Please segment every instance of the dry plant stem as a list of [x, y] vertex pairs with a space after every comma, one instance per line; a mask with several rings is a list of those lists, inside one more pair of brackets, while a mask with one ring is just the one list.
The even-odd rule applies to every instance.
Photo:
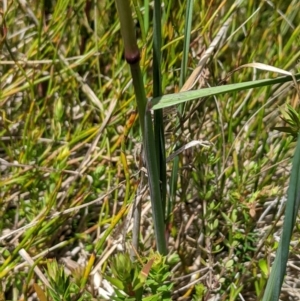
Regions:
[[38, 267], [39, 266], [34, 266], [35, 264], [35, 262], [33, 260], [25, 250], [25, 249], [22, 248], [19, 252], [20, 256], [32, 267], [34, 267], [34, 269], [35, 272], [43, 283], [45, 284], [45, 286], [51, 289], [52, 289], [50, 284], [46, 277], [44, 275]]
[[[89, 166], [97, 157], [93, 159], [91, 157], [98, 143], [101, 136], [111, 117], [113, 111], [116, 105], [116, 100], [113, 100], [110, 106], [105, 118], [98, 131], [96, 137], [95, 137], [79, 167], [76, 172], [76, 176], [75, 174], [74, 177], [70, 177], [67, 184], [68, 184], [77, 180], [80, 175], [84, 175], [82, 174], [87, 170]], [[63, 202], [66, 196], [66, 192], [64, 192], [64, 196], [61, 199], [59, 204], [60, 206]]]
[[145, 175], [143, 170], [141, 170], [141, 176], [139, 185], [134, 202], [133, 207], [133, 216], [134, 224], [132, 234], [132, 242], [133, 248], [131, 248], [130, 253], [132, 261], [136, 256], [135, 251], [135, 249], [137, 253], [139, 249], [139, 235], [140, 231], [141, 215], [142, 204], [139, 198], [139, 196], [142, 190], [144, 185], [145, 185], [144, 180]]
[[232, 19], [232, 17], [230, 17], [224, 24], [221, 28], [209, 47], [201, 58], [197, 66], [192, 73], [181, 89], [180, 92], [191, 90], [194, 87], [201, 75], [202, 71], [208, 60], [216, 50], [219, 45], [220, 48], [220, 43], [221, 41], [224, 37], [227, 32], [228, 28], [231, 23]]

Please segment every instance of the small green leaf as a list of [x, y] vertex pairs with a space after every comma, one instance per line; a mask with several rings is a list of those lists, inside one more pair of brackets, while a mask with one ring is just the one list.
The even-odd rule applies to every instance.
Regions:
[[59, 98], [55, 101], [54, 106], [54, 118], [56, 121], [60, 121], [62, 119], [64, 112], [61, 98]]
[[265, 259], [260, 259], [258, 263], [259, 266], [264, 275], [265, 278], [266, 276], [266, 279], [269, 275], [268, 263], [267, 262]]
[[294, 131], [289, 127], [275, 127], [272, 129], [277, 130], [278, 130], [278, 131], [287, 133], [294, 134]]
[[235, 261], [231, 259], [229, 260], [225, 263], [225, 267], [227, 268], [231, 268], [233, 266], [234, 262]]
[[236, 222], [238, 217], [237, 215], [237, 211], [235, 208], [232, 212], [231, 217], [232, 222], [236, 223], [234, 222]]
[[109, 282], [115, 286], [120, 290], [124, 290], [124, 286], [122, 282], [118, 279], [108, 276], [105, 276], [105, 277]]
[[157, 295], [154, 295], [143, 298], [143, 301], [156, 301], [161, 300], [161, 295], [159, 294], [155, 294]]

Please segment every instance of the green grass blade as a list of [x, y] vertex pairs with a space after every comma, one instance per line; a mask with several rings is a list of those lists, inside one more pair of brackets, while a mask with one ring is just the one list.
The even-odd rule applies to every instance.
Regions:
[[[154, 0], [153, 32], [153, 96], [157, 97], [162, 95], [162, 90], [161, 57], [161, 46], [162, 42], [161, 31], [161, 0]], [[155, 149], [157, 153], [157, 164], [159, 172], [159, 178], [161, 190], [161, 196], [163, 216], [165, 211], [166, 205], [166, 166], [165, 147], [165, 143], [163, 121], [163, 114], [162, 110], [157, 110], [154, 114], [154, 125]]]
[[[146, 27], [144, 23], [145, 17], [145, 15], [143, 18], [140, 7], [137, 0], [134, 0], [133, 3], [138, 20], [140, 26], [139, 27], [141, 31], [141, 35], [143, 43], [146, 43], [146, 34], [145, 29]], [[149, 26], [149, 25], [150, 24], [146, 25]]]
[[[150, 194], [155, 233], [156, 237], [158, 251], [162, 254], [166, 254], [167, 252], [164, 229], [164, 218], [161, 199], [160, 180], [158, 168], [159, 167], [157, 159], [158, 149], [153, 130], [153, 125], [151, 115], [149, 111], [146, 112], [146, 97], [142, 75], [139, 63], [140, 55], [133, 28], [134, 28], [129, 1], [121, 0], [116, 0], [116, 3], [121, 26], [121, 31], [125, 48], [125, 58], [130, 66], [132, 79], [136, 98], [139, 115], [140, 125], [142, 132], [145, 158], [148, 174], [148, 179], [150, 190]], [[156, 92], [157, 94], [161, 88], [158, 85]], [[160, 44], [156, 46], [160, 47]]]
[[189, 57], [190, 41], [191, 27], [192, 21], [193, 7], [194, 1], [192, 0], [188, 0], [187, 3], [185, 23], [184, 36], [183, 55], [181, 63], [180, 83], [180, 87], [182, 87], [185, 81], [187, 73], [188, 55]]
[[[191, 100], [195, 100], [199, 98], [215, 95], [238, 91], [254, 88], [266, 86], [293, 81], [292, 76], [283, 76], [285, 77], [280, 77], [273, 79], [264, 79], [255, 81], [251, 81], [233, 84], [202, 89], [198, 90], [188, 91], [172, 94], [165, 95], [161, 97], [157, 97], [152, 99], [149, 104], [148, 108], [155, 110], [171, 106], [180, 104]], [[300, 80], [300, 74], [295, 75], [296, 80]]]
[[152, 119], [150, 111], [145, 113], [144, 126], [145, 130], [144, 149], [145, 155], [148, 174], [148, 179], [150, 191], [152, 210], [153, 222], [154, 224], [157, 247], [160, 254], [167, 255], [167, 247], [166, 243], [164, 230], [165, 228], [163, 211], [161, 199], [161, 192], [159, 178], [159, 174], [157, 162], [157, 153], [156, 149], [153, 149], [153, 145], [154, 137]]
[[[184, 37], [183, 54], [181, 63], [180, 78], [180, 89], [185, 82], [187, 74], [188, 59], [189, 55], [190, 45], [191, 27], [192, 21], [194, 0], [188, 0], [186, 6], [185, 28], [184, 29]], [[175, 203], [177, 187], [178, 176], [179, 164], [179, 159], [177, 155], [174, 161], [172, 168], [172, 172], [170, 180], [170, 195], [167, 207], [167, 220], [169, 220], [170, 214], [173, 210], [174, 203]], [[184, 109], [183, 104], [178, 106], [179, 115], [182, 115]], [[180, 121], [177, 120], [177, 127]], [[179, 147], [179, 144], [176, 146]]]
[[263, 301], [274, 301], [279, 300], [279, 297], [283, 280], [285, 275], [287, 262], [289, 253], [289, 248], [290, 242], [292, 235], [293, 229], [295, 225], [297, 215], [300, 203], [300, 134], [299, 134], [295, 153], [292, 164], [292, 169], [288, 193], [287, 206], [286, 204], [285, 216], [281, 238], [274, 263], [271, 272], [267, 285], [263, 299]]
[[144, 28], [146, 35], [147, 35], [149, 28], [149, 9], [150, 3], [149, 5], [149, 0], [145, 0], [144, 3]]

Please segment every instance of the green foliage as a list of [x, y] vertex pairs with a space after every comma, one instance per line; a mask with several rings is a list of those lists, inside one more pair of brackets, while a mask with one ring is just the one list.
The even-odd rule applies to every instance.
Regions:
[[255, 266], [253, 269], [253, 273], [256, 277], [256, 279], [254, 284], [257, 297], [260, 297], [262, 294], [266, 285], [267, 280], [269, 276], [268, 265], [266, 259], [260, 259], [258, 262], [258, 266]]
[[112, 276], [106, 276], [106, 279], [110, 281], [110, 283], [114, 285], [116, 296], [111, 298], [118, 301], [141, 300], [151, 300], [155, 301], [166, 300], [171, 300], [171, 292], [173, 284], [174, 283], [168, 282], [170, 277], [169, 266], [166, 262], [166, 258], [157, 254], [153, 254], [151, 259], [143, 265], [138, 262], [132, 262], [128, 254], [117, 254], [112, 260], [111, 265], [111, 270]]
[[282, 109], [282, 114], [283, 116], [281, 118], [287, 125], [288, 126], [278, 127], [273, 128], [279, 131], [290, 134], [293, 138], [295, 140], [296, 140], [300, 131], [300, 112], [297, 112], [291, 105], [287, 104], [286, 105], [286, 109], [284, 112]]
[[85, 290], [81, 290], [76, 280], [76, 278], [80, 280], [82, 276], [82, 271], [78, 270], [73, 272], [76, 275], [67, 275], [63, 266], [58, 265], [56, 261], [47, 261], [47, 268], [46, 273], [48, 277], [51, 288], [47, 288], [48, 294], [52, 301], [58, 301], [89, 300], [93, 300], [92, 296], [89, 292]]
[[[5, 1], [0, 14], [0, 247], [0, 299], [17, 300], [33, 298], [36, 292], [40, 301], [67, 300], [102, 300], [109, 297], [113, 286], [116, 300], [176, 300], [181, 298], [199, 300], [261, 300], [273, 265], [272, 260], [277, 249], [283, 250], [277, 239], [281, 230], [283, 199], [286, 193], [291, 161], [300, 127], [298, 96], [289, 77], [280, 77], [272, 71], [249, 68], [236, 69], [245, 64], [259, 62], [293, 72], [298, 80], [299, 43], [300, 27], [299, 21], [300, 2], [278, 0], [274, 6], [267, 1], [174, 1], [154, 2], [133, 0], [130, 15], [133, 21], [130, 39], [136, 40], [140, 53], [140, 75], [134, 78], [124, 59], [124, 49], [115, 1], [56, 0], [34, 1]], [[169, 255], [167, 259], [150, 252], [159, 246], [152, 230], [155, 219], [149, 206], [148, 171], [141, 182], [141, 170], [146, 171], [136, 147], [142, 140], [138, 113], [147, 115], [146, 127], [155, 125], [155, 141], [147, 142], [150, 156], [160, 147], [157, 176], [151, 177], [162, 196], [162, 202], [157, 198], [158, 207], [166, 202], [166, 209], [161, 216], [163, 226], [157, 227], [162, 241], [166, 239]], [[139, 198], [142, 214], [140, 231], [132, 222], [133, 202]], [[84, 266], [69, 273], [62, 265], [55, 262], [69, 257]], [[292, 232], [291, 255], [298, 255], [299, 225]], [[194, 89], [178, 93], [198, 66], [204, 68], [187, 86]], [[136, 108], [134, 89], [138, 78], [139, 88], [138, 101], [143, 95], [145, 108]], [[274, 283], [281, 300], [293, 298], [291, 290], [278, 291], [281, 284]], [[33, 268], [39, 267], [52, 287], [46, 287]], [[299, 279], [298, 271], [290, 264], [287, 280]], [[34, 263], [24, 262], [18, 252], [24, 247]], [[132, 248], [131, 229], [135, 229], [140, 242]], [[134, 248], [140, 262], [130, 260], [126, 253]], [[101, 280], [93, 281], [98, 272], [107, 282], [107, 289]], [[217, 43], [213, 43], [225, 26], [227, 31]], [[171, 105], [170, 109], [157, 114], [148, 109], [156, 111]], [[167, 162], [165, 166], [162, 137], [164, 138]], [[153, 21], [154, 7], [161, 7], [155, 14], [155, 27]], [[120, 240], [125, 250], [119, 251]]]
[[193, 296], [193, 301], [203, 300], [204, 296], [205, 296], [205, 292], [207, 291], [206, 287], [201, 283], [202, 284], [196, 284], [195, 287], [195, 292]]

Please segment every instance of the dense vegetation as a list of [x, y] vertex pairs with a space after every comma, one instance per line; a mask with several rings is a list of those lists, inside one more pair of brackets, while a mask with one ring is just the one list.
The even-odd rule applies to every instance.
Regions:
[[[0, 22], [0, 300], [113, 300], [262, 300], [282, 228], [282, 219], [296, 137], [299, 130], [299, 97], [293, 81], [238, 89], [230, 93], [213, 94], [166, 108], [163, 112], [166, 161], [166, 196], [164, 212], [166, 229], [160, 229], [167, 242], [168, 256], [157, 253], [147, 175], [141, 149], [142, 135], [130, 70], [125, 58], [118, 13], [114, 1], [69, 0], [25, 1], [3, 1]], [[163, 95], [191, 89], [201, 89], [283, 76], [270, 66], [297, 73], [300, 50], [300, 2], [296, 0], [286, 1], [195, 1], [193, 9], [186, 19], [190, 1], [162, 1], [161, 15], [162, 27], [161, 77], [159, 81]], [[153, 83], [158, 79], [153, 76], [153, 2], [132, 0], [132, 9], [136, 36], [141, 53], [140, 62], [146, 97], [150, 99], [154, 96]], [[281, 294], [282, 300], [299, 300], [299, 225], [296, 225], [292, 239], [288, 268]], [[187, 80], [206, 55], [207, 59], [199, 76], [191, 83]], [[141, 227], [139, 232], [137, 213], [134, 202], [141, 211]], [[255, 62], [264, 64], [238, 67]], [[187, 28], [191, 19], [191, 31]]]

